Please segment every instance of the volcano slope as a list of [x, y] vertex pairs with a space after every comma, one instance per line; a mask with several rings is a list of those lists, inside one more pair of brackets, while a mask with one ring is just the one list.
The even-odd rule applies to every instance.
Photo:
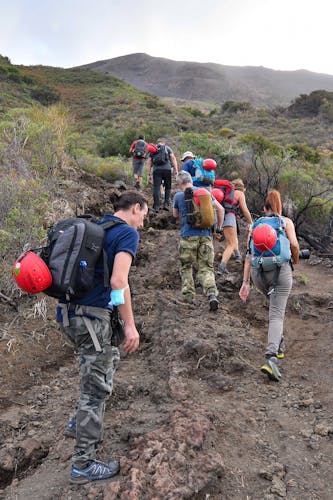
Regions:
[[[116, 376], [113, 397], [107, 402], [104, 442], [99, 454], [102, 461], [115, 456], [121, 460], [121, 474], [111, 480], [80, 486], [68, 483], [73, 440], [64, 436], [63, 431], [78, 394], [77, 359], [58, 331], [54, 320], [53, 299], [41, 297], [37, 304], [24, 301], [16, 312], [9, 304], [0, 303], [1, 338], [0, 488], [0, 498], [24, 500], [68, 499], [238, 499], [313, 499], [328, 500], [333, 498], [333, 421], [332, 370], [333, 270], [331, 262], [311, 256], [310, 260], [301, 262], [294, 273], [294, 284], [286, 315], [285, 330], [287, 354], [281, 362], [282, 380], [278, 383], [270, 382], [260, 371], [266, 338], [268, 310], [265, 298], [252, 289], [249, 302], [243, 305], [238, 296], [243, 271], [234, 263], [230, 264], [231, 274], [226, 277], [217, 276], [220, 304], [218, 312], [209, 312], [207, 303], [198, 286], [196, 308], [178, 304], [180, 285], [177, 258], [179, 229], [171, 224], [167, 214], [153, 217], [142, 232], [139, 253], [130, 275], [136, 321], [141, 337], [140, 349], [133, 355], [122, 354], [122, 362]], [[217, 263], [224, 243], [215, 242]]]

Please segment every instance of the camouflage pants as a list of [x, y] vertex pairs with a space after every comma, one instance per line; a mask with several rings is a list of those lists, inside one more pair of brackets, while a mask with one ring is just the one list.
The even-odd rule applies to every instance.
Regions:
[[181, 238], [179, 245], [180, 271], [182, 286], [182, 294], [192, 300], [195, 295], [195, 286], [193, 276], [193, 265], [197, 264], [197, 277], [205, 295], [213, 294], [217, 296], [218, 292], [216, 286], [213, 266], [214, 256], [214, 250], [211, 237], [205, 236], [194, 236], [189, 237]]
[[120, 359], [118, 348], [111, 346], [111, 338], [112, 332], [109, 321], [96, 319], [92, 320], [93, 327], [103, 352], [96, 352], [90, 335], [81, 316], [76, 316], [69, 319], [70, 327], [62, 327], [62, 330], [79, 352], [80, 374], [80, 396], [74, 417], [76, 421], [76, 443], [72, 460], [73, 465], [83, 467], [91, 460], [95, 459], [96, 453], [103, 436], [103, 423], [106, 399], [111, 395], [113, 386], [113, 376]]

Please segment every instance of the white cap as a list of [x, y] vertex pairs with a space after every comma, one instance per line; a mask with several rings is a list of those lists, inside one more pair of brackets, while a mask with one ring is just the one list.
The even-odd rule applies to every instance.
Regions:
[[196, 156], [190, 151], [186, 151], [182, 156], [181, 161], [184, 161], [187, 157], [191, 157], [195, 158]]

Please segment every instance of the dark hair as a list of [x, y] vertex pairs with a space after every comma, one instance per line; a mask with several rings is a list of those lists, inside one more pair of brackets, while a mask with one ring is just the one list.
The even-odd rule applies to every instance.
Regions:
[[138, 137], [138, 139], [144, 140], [144, 135], [140, 134]]
[[134, 191], [125, 191], [119, 198], [115, 203], [115, 209], [116, 211], [121, 210], [127, 210], [132, 206], [137, 204], [138, 203], [139, 204], [141, 209], [142, 209], [146, 206], [148, 206], [148, 202], [146, 198], [140, 193], [137, 191], [132, 190]]
[[280, 215], [282, 214], [282, 204], [281, 197], [279, 191], [275, 190], [273, 190], [268, 193], [264, 206], [266, 210], [270, 210], [274, 213]]

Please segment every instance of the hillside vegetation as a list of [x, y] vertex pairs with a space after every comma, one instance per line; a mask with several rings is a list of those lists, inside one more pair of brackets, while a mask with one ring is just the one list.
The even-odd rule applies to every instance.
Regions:
[[[330, 109], [333, 93], [323, 92], [300, 96], [289, 108], [276, 110], [258, 109], [245, 102], [227, 101], [221, 106], [204, 112], [191, 104], [178, 106], [161, 101], [158, 97], [142, 92], [112, 76], [84, 69], [70, 69], [14, 66], [4, 57], [0, 65], [0, 121], [0, 175], [1, 179], [0, 198], [2, 217], [0, 225], [0, 248], [3, 259], [0, 267], [2, 292], [9, 293], [12, 289], [8, 274], [14, 256], [26, 243], [32, 246], [39, 243], [49, 222], [64, 214], [53, 208], [56, 201], [68, 199], [68, 187], [71, 168], [96, 175], [112, 182], [118, 180], [129, 181], [131, 168], [128, 152], [130, 143], [140, 133], [144, 133], [148, 141], [153, 142], [163, 135], [179, 158], [184, 150], [192, 150], [199, 156], [216, 158], [219, 164], [218, 175], [229, 178], [239, 176], [246, 180], [249, 205], [253, 213], [258, 213], [269, 188], [277, 187], [281, 190], [299, 233], [320, 251], [328, 251], [332, 236], [332, 207], [333, 147]], [[85, 210], [87, 205], [83, 193], [72, 200], [72, 206]], [[320, 236], [312, 234], [312, 224], [321, 224]]]

